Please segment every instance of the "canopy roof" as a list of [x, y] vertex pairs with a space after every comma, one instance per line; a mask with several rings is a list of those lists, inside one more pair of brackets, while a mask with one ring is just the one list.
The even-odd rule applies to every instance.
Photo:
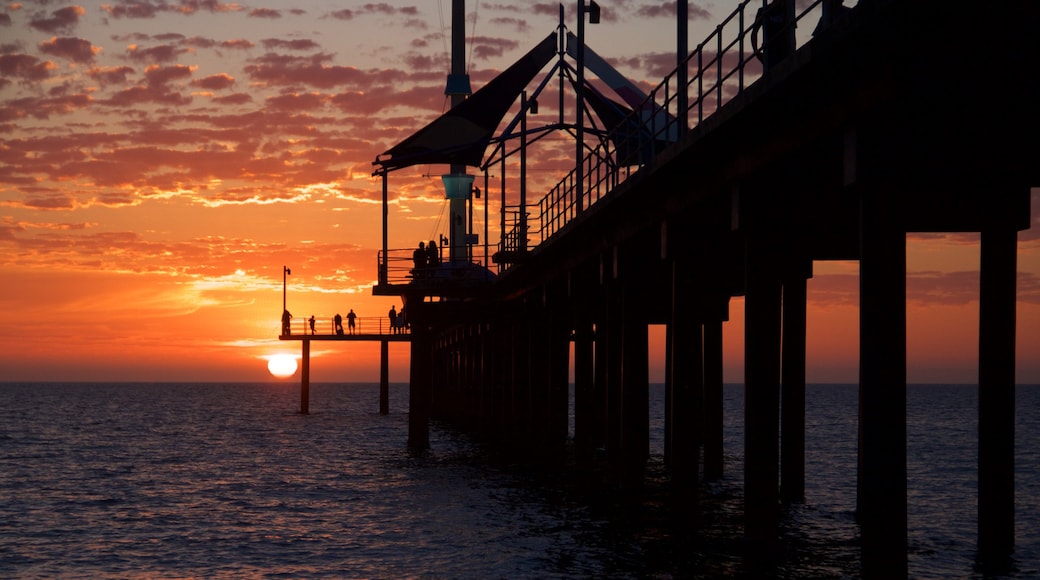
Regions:
[[414, 165], [429, 164], [454, 164], [478, 166], [496, 129], [518, 96], [537, 74], [556, 55], [556, 34], [550, 34], [526, 55], [468, 98], [411, 136], [378, 157], [374, 163], [388, 171]]

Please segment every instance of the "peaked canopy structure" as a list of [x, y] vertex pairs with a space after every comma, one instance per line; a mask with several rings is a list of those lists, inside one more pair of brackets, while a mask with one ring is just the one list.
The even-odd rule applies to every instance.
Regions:
[[[495, 139], [494, 133], [513, 104], [538, 73], [557, 55], [565, 53], [574, 56], [577, 40], [570, 32], [566, 36], [566, 49], [557, 48], [557, 34], [552, 33], [519, 60], [467, 99], [454, 107], [406, 139], [378, 156], [372, 164], [379, 167], [376, 172], [387, 172], [416, 165], [438, 164], [480, 166], [489, 144]], [[587, 66], [623, 99], [624, 103], [608, 98], [586, 82], [585, 99], [609, 133], [628, 123], [621, 136], [628, 139], [638, 130], [638, 122], [628, 117], [637, 109], [644, 109], [641, 115], [668, 114], [652, 103], [647, 103], [645, 94], [588, 47], [586, 51]], [[628, 144], [621, 152], [623, 157], [629, 157], [624, 153], [633, 146]]]
[[494, 132], [519, 94], [556, 54], [556, 34], [551, 34], [523, 57], [463, 102], [450, 110], [408, 138], [379, 156], [374, 163], [389, 171], [415, 165], [430, 164], [454, 164], [474, 166], [479, 165]]

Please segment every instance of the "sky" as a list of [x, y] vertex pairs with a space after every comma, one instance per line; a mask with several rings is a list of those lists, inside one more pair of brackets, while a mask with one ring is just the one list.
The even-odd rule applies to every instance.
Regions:
[[[271, 381], [266, 360], [279, 353], [299, 354], [300, 343], [277, 341], [284, 280], [288, 309], [301, 319], [314, 314], [321, 324], [353, 308], [365, 328], [400, 300], [372, 295], [381, 236], [381, 180], [372, 176], [372, 160], [447, 109], [444, 85], [449, 66], [450, 0], [409, 2], [161, 0], [27, 1], [0, 4], [0, 262], [5, 280], [0, 285], [0, 381]], [[977, 382], [978, 236], [973, 234], [908, 235], [908, 382], [964, 383]], [[675, 3], [640, 0], [601, 0], [602, 23], [585, 27], [588, 45], [646, 91], [675, 67]], [[809, 382], [857, 382], [858, 370], [858, 268], [855, 262], [817, 263], [809, 284], [807, 373]], [[475, 91], [557, 28], [560, 5], [549, 1], [467, 2], [467, 67]], [[446, 232], [447, 203], [438, 177], [445, 168], [415, 167], [392, 174], [390, 248], [403, 248]], [[1040, 190], [1032, 191], [1032, 228], [1019, 234], [1017, 382], [1040, 383]], [[312, 381], [378, 381], [377, 343], [314, 343], [310, 377]], [[569, 167], [573, 144], [548, 138], [532, 162], [531, 192], [546, 191]], [[726, 382], [742, 381], [743, 301], [734, 298], [725, 332]], [[690, 46], [694, 46], [736, 6], [735, 0], [690, 3]], [[651, 380], [663, 381], [663, 328], [652, 328]], [[390, 380], [407, 381], [407, 346], [392, 344]], [[574, 30], [573, 2], [568, 2], [564, 23]], [[497, 243], [496, 218], [492, 218], [490, 242]]]

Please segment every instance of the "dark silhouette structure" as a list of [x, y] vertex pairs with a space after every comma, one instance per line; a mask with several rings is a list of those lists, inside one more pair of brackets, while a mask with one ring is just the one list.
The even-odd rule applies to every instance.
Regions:
[[[794, 1], [745, 2], [693, 51], [680, 50], [677, 70], [639, 105], [611, 101], [582, 81], [580, 99], [599, 122], [586, 128], [560, 120], [536, 130], [526, 126], [538, 99], [524, 90], [540, 67], [559, 55], [554, 75], [576, 82], [599, 58], [562, 27], [501, 76], [375, 161], [387, 199], [389, 172], [418, 162], [478, 166], [484, 171], [485, 213], [492, 169], [501, 177], [501, 241], [479, 260], [452, 240], [449, 278], [409, 278], [410, 250], [389, 250], [384, 242], [375, 294], [402, 297], [409, 313], [411, 350], [409, 446], [420, 451], [429, 446], [428, 421], [434, 416], [531, 450], [558, 448], [568, 443], [568, 372], [574, 375], [574, 444], [580, 461], [598, 461], [592, 450], [603, 449], [609, 472], [623, 484], [639, 484], [648, 454], [648, 324], [667, 325], [666, 448], [679, 508], [696, 514], [700, 482], [722, 476], [722, 331], [733, 295], [745, 298], [745, 532], [750, 552], [764, 565], [776, 553], [780, 505], [803, 499], [805, 474], [805, 295], [814, 260], [860, 261], [860, 403], [858, 505], [864, 577], [907, 576], [906, 415], [906, 234], [914, 232], [981, 232], [979, 360], [979, 555], [991, 570], [1006, 566], [1014, 546], [1014, 372], [1017, 232], [1029, 227], [1029, 188], [1040, 184], [1037, 76], [1025, 70], [1039, 61], [1037, 3], [1020, 0], [953, 9], [946, 3], [861, 0], [849, 11], [825, 0], [796, 13]], [[543, 130], [568, 130], [584, 136], [576, 170], [542, 198], [527, 202], [524, 152]], [[460, 121], [494, 130], [502, 119], [486, 117], [521, 98], [521, 112], [499, 136], [448, 131]], [[505, 157], [521, 155], [520, 192], [505, 192]], [[577, 71], [563, 58], [581, 54]], [[817, 25], [826, 4], [826, 26]]]

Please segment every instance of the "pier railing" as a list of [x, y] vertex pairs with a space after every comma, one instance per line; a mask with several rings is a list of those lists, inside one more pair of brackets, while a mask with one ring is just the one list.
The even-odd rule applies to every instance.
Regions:
[[[410, 333], [410, 327], [407, 320], [407, 313], [405, 313], [403, 319], [399, 313], [396, 326], [392, 326], [388, 316], [360, 317], [355, 317], [355, 327], [350, 329], [345, 315], [342, 321], [342, 336], [356, 335], [375, 336], [383, 335], [388, 336]], [[336, 336], [340, 334], [335, 327], [334, 315], [315, 316], [314, 330], [311, 329], [309, 316], [296, 316], [290, 320], [289, 334], [282, 333], [281, 336]]]
[[[762, 59], [772, 51], [787, 54], [806, 44], [823, 21], [824, 0], [814, 0], [781, 25], [763, 33], [760, 9], [765, 2], [745, 0], [665, 78], [618, 128], [606, 134], [582, 160], [581, 183], [577, 183], [577, 167], [565, 176], [537, 203], [528, 205], [527, 233], [521, 232], [520, 207], [504, 214], [504, 228], [499, 250], [504, 256], [515, 255], [550, 240], [587, 208], [610, 193], [632, 173], [652, 162], [660, 153], [739, 95], [763, 75]], [[507, 268], [510, 260], [505, 260], [499, 267]], [[798, 30], [800, 22], [811, 25]]]

